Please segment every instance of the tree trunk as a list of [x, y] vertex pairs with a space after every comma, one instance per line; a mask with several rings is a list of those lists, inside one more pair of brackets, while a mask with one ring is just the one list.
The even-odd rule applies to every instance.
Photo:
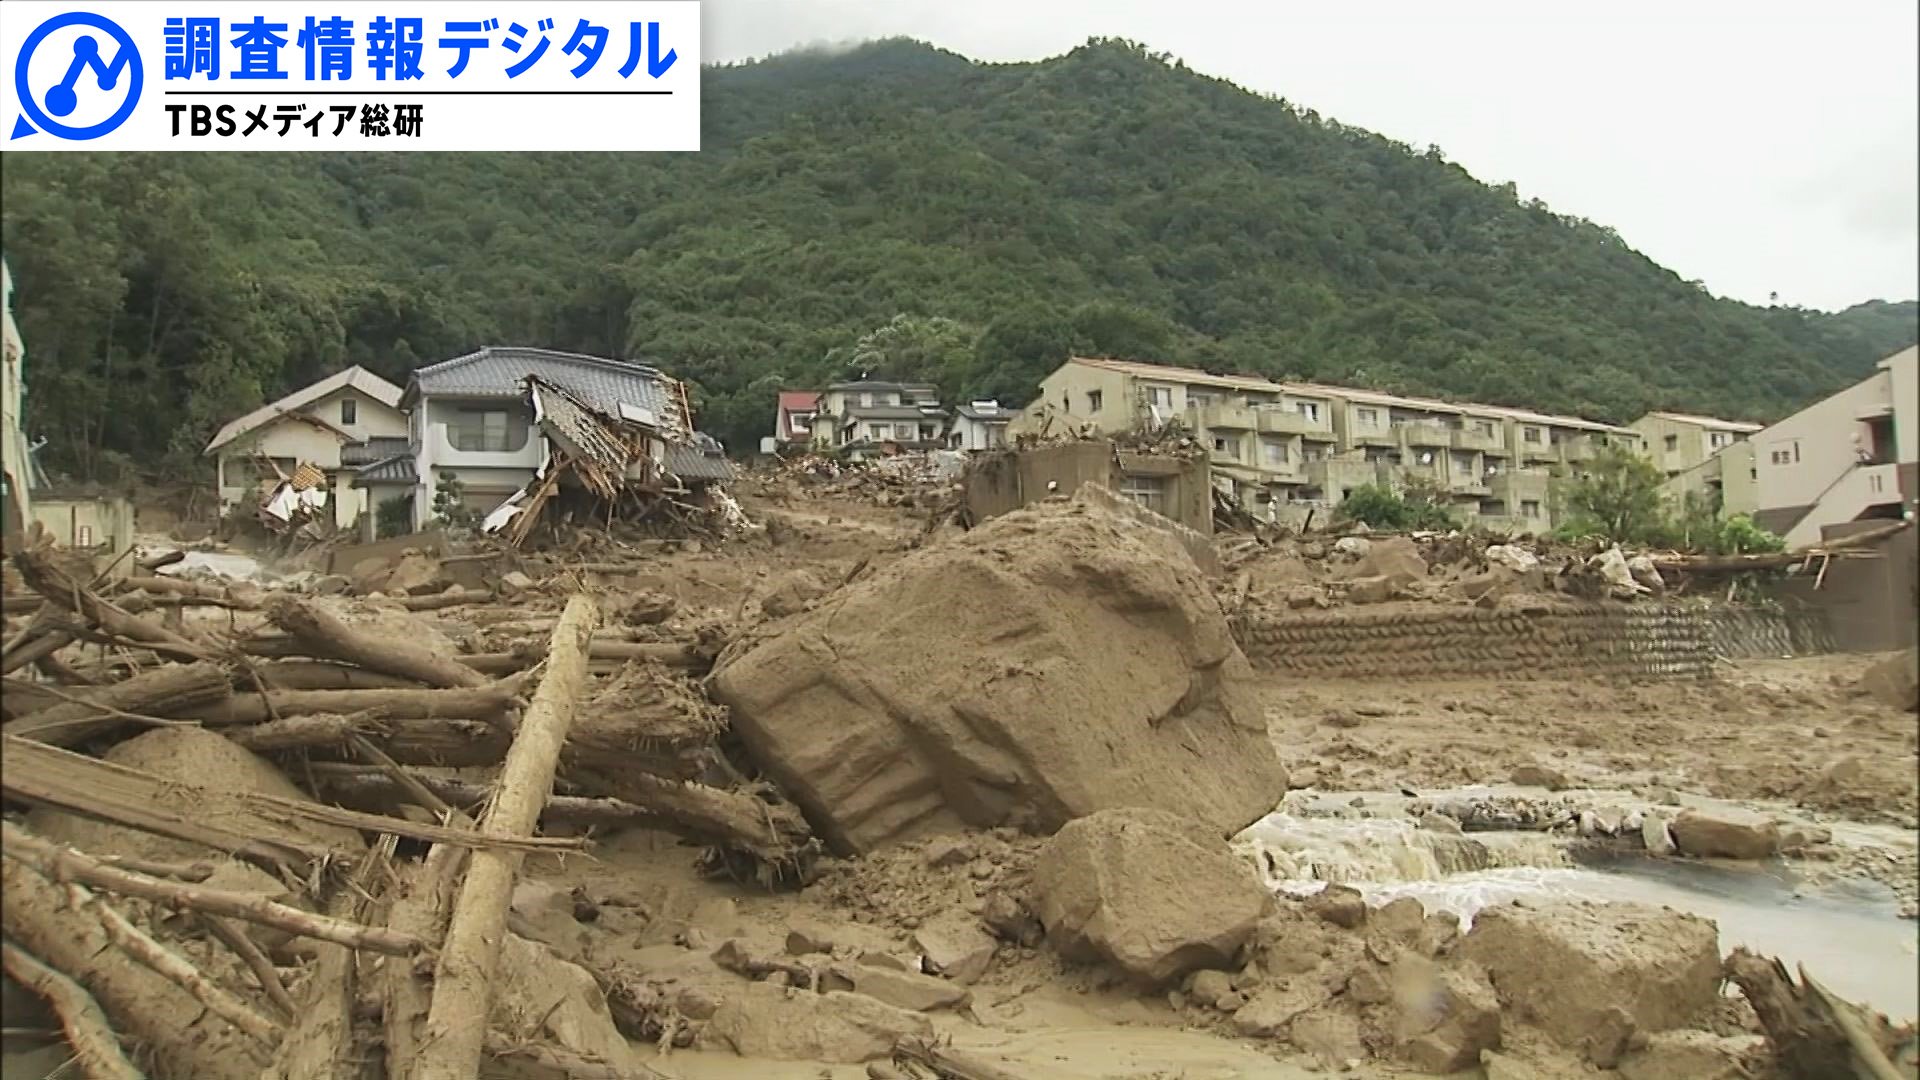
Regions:
[[87, 703], [69, 702], [35, 711], [0, 726], [0, 734], [29, 738], [59, 746], [75, 746], [99, 733], [129, 723], [125, 717], [106, 710], [153, 716], [175, 716], [189, 713], [228, 697], [231, 692], [227, 672], [211, 662], [164, 666], [106, 686], [77, 692], [72, 696], [85, 698]]
[[269, 606], [269, 618], [279, 627], [313, 648], [318, 656], [340, 660], [375, 671], [418, 681], [434, 688], [478, 688], [489, 680], [473, 669], [410, 642], [373, 636], [350, 626], [315, 605], [284, 597]]
[[[476, 850], [470, 855], [468, 870], [455, 901], [446, 940], [439, 959], [426, 1036], [414, 1075], [420, 1080], [470, 1080], [477, 1073], [494, 994], [493, 982], [506, 932], [506, 913], [521, 854], [502, 850]], [[498, 779], [497, 794], [479, 830], [484, 837], [516, 838], [530, 835], [550, 794], [556, 765], [586, 679], [587, 649], [598, 615], [593, 599], [578, 594], [569, 601], [550, 643], [547, 671], [527, 711]]]

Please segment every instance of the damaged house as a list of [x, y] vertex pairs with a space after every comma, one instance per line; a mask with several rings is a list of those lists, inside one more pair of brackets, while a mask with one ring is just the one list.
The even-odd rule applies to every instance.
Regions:
[[[729, 480], [731, 473], [719, 443], [695, 431], [683, 384], [646, 364], [534, 348], [493, 346], [414, 371], [401, 403], [411, 416], [408, 452], [368, 464], [358, 482], [378, 501], [409, 499], [411, 526], [424, 529], [435, 516], [435, 501], [443, 488], [456, 492], [466, 510], [493, 517], [495, 526], [516, 521], [531, 508], [530, 524], [551, 501], [577, 489], [617, 508], [623, 495], [698, 494], [707, 486]], [[527, 526], [514, 525], [516, 541]]]

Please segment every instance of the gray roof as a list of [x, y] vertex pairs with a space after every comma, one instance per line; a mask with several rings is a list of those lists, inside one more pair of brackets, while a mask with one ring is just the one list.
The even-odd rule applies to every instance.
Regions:
[[732, 477], [731, 468], [719, 443], [706, 435], [695, 435], [701, 445], [697, 447], [675, 443], [668, 444], [665, 467], [683, 481], [729, 481]]
[[409, 438], [402, 437], [380, 437], [344, 444], [341, 448], [341, 465], [346, 466], [366, 466], [409, 451]]
[[992, 409], [976, 409], [969, 405], [961, 405], [956, 408], [956, 412], [964, 418], [987, 422], [1001, 422], [1010, 421], [1015, 414], [1014, 410], [1003, 407]]
[[371, 464], [360, 469], [352, 482], [352, 487], [364, 487], [376, 484], [413, 485], [419, 482], [414, 460], [410, 453], [402, 453]]
[[655, 367], [645, 364], [525, 347], [488, 346], [470, 354], [415, 370], [408, 388], [406, 405], [423, 396], [524, 399], [527, 375], [542, 377], [576, 396], [587, 406], [612, 417], [619, 417], [621, 402], [653, 411], [667, 432], [680, 429], [681, 403], [673, 398], [672, 381]]

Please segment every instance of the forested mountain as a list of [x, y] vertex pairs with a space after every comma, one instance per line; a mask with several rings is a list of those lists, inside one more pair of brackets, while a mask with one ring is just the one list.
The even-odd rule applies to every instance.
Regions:
[[27, 347], [31, 429], [52, 438], [53, 464], [84, 473], [196, 451], [218, 420], [350, 362], [393, 376], [486, 343], [520, 343], [652, 359], [697, 385], [703, 425], [743, 449], [770, 427], [775, 387], [818, 383], [856, 370], [930, 378], [950, 393], [1018, 401], [1071, 349], [1629, 419], [1650, 406], [1766, 419], [1839, 387], [1916, 337], [1916, 305], [1872, 303], [1834, 314], [1722, 301], [1639, 255], [1612, 231], [1483, 184], [1433, 150], [1422, 152], [1195, 72], [1129, 43], [1102, 40], [1046, 62], [992, 66], [900, 39], [836, 54], [794, 54], [705, 73], [703, 152], [683, 155], [7, 154], [4, 171], [4, 241]]

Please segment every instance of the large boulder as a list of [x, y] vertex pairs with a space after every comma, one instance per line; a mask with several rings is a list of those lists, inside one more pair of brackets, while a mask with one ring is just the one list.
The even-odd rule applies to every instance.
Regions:
[[723, 662], [710, 684], [755, 759], [784, 787], [837, 852], [857, 853], [918, 836], [973, 827], [1015, 826], [1043, 834], [1101, 808], [1151, 806], [1195, 819], [1220, 838], [1237, 831], [1273, 808], [1286, 783], [1250, 684], [1251, 670], [1181, 533], [1119, 509], [1085, 488], [1075, 499], [1015, 510], [963, 534], [924, 547], [790, 619], [777, 633]]
[[1103, 811], [1067, 824], [1049, 841], [1033, 867], [1036, 912], [1053, 947], [1066, 958], [1086, 962], [1106, 960], [1141, 982], [1158, 986], [1198, 968], [1229, 968], [1273, 903], [1249, 862], [1237, 857], [1210, 827], [1160, 811], [1133, 808]]
[[1716, 924], [1703, 918], [1637, 904], [1568, 903], [1489, 908], [1481, 912], [1455, 952], [1485, 968], [1502, 1001], [1520, 1017], [1538, 1025], [1563, 1046], [1597, 1055], [1607, 1048], [1589, 1043], [1620, 1019], [1609, 1015], [1617, 1008], [1637, 1030], [1648, 1033], [1681, 1027], [1714, 1005], [1721, 973]]
[[1868, 670], [1861, 680], [1861, 686], [1872, 696], [1888, 706], [1906, 711], [1920, 711], [1920, 650], [1910, 649], [1903, 652], [1891, 654]]
[[839, 991], [822, 993], [784, 988], [771, 982], [755, 982], [729, 992], [702, 1034], [704, 1039], [724, 1044], [743, 1056], [811, 1062], [855, 1063], [888, 1057], [901, 1039], [911, 1037], [930, 1038], [934, 1029], [924, 1015], [903, 1010], [858, 993]]
[[1681, 853], [1701, 857], [1717, 857], [1737, 859], [1764, 859], [1776, 853], [1781, 847], [1780, 831], [1774, 820], [1756, 812], [1728, 806], [1705, 810], [1689, 809], [1682, 812], [1670, 824], [1671, 835]]
[[1350, 579], [1385, 577], [1398, 581], [1420, 580], [1428, 576], [1429, 568], [1416, 543], [1407, 537], [1388, 537], [1372, 541], [1361, 557], [1346, 571], [1345, 576]]

